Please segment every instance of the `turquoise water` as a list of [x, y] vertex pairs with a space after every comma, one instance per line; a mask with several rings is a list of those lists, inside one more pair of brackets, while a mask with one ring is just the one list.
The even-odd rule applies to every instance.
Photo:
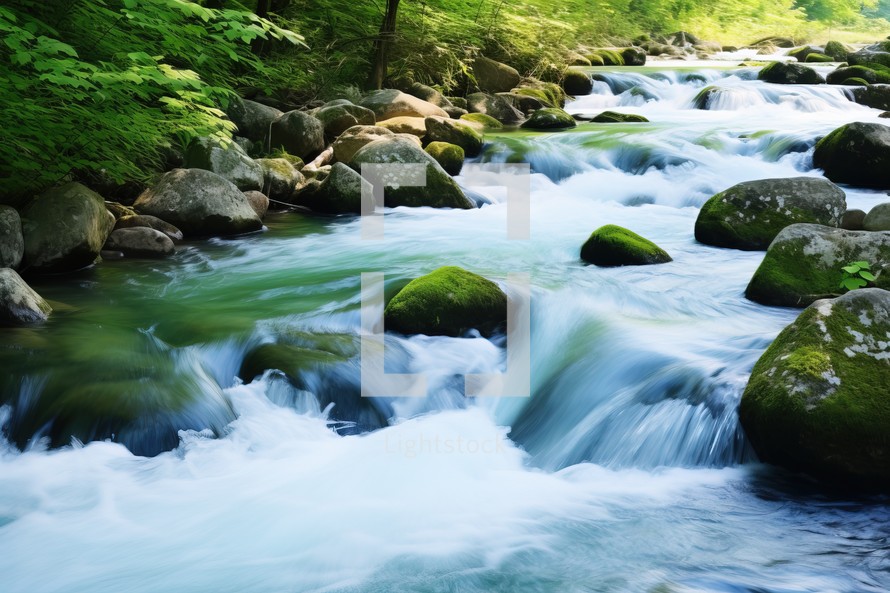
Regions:
[[[543, 591], [718, 592], [884, 591], [890, 589], [890, 515], [886, 501], [825, 493], [804, 480], [758, 465], [737, 423], [736, 408], [750, 369], [774, 336], [798, 314], [795, 310], [762, 307], [746, 300], [742, 292], [763, 255], [697, 245], [691, 234], [698, 208], [710, 195], [742, 180], [810, 174], [814, 140], [845, 121], [877, 121], [877, 111], [852, 104], [840, 87], [773, 87], [751, 80], [750, 70], [667, 67], [606, 75], [592, 94], [568, 105], [570, 113], [594, 113], [606, 108], [644, 114], [652, 124], [580, 126], [569, 133], [489, 133], [482, 161], [500, 162], [519, 156], [532, 164], [531, 240], [508, 241], [504, 197], [495, 188], [477, 188], [491, 203], [472, 211], [397, 208], [386, 214], [386, 240], [362, 241], [357, 219], [270, 214], [265, 233], [184, 244], [170, 261], [107, 261], [72, 278], [37, 280], [33, 287], [54, 303], [55, 314], [44, 327], [2, 333], [2, 420], [10, 442], [0, 452], [0, 590], [12, 592]], [[531, 274], [531, 398], [465, 398], [460, 374], [503, 369], [503, 339], [388, 336], [387, 370], [430, 374], [430, 396], [360, 401], [354, 346], [358, 336], [361, 272], [385, 272], [390, 294], [406, 281], [443, 265], [459, 265], [504, 284], [511, 271]], [[336, 349], [343, 361], [317, 371], [299, 389], [274, 372], [245, 385], [237, 377], [244, 355], [257, 344], [278, 340]], [[592, 229], [618, 223], [654, 240], [674, 257], [669, 265], [605, 270], [581, 264], [577, 251]], [[726, 90], [713, 110], [693, 109], [694, 96], [707, 84]], [[849, 207], [869, 208], [887, 195], [847, 188]]]

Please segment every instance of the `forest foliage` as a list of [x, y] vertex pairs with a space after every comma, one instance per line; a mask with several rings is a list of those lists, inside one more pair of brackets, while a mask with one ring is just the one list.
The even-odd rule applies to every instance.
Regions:
[[[0, 116], [6, 124], [0, 147], [0, 203], [17, 203], [66, 178], [89, 179], [94, 185], [146, 179], [163, 167], [168, 152], [198, 136], [230, 137], [232, 126], [222, 113], [236, 93], [246, 96], [263, 95], [287, 108], [337, 96], [355, 97], [367, 80], [385, 3], [381, 0], [200, 0], [6, 0], [0, 8]], [[705, 38], [736, 43], [775, 33], [802, 39], [815, 28], [868, 25], [864, 19], [890, 16], [890, 0], [559, 0], [402, 0], [390, 56], [389, 76], [409, 78], [455, 93], [465, 83], [471, 59], [481, 53], [508, 62], [525, 74], [536, 75], [563, 68], [567, 53], [581, 45], [610, 44], [639, 34], [687, 29]]]

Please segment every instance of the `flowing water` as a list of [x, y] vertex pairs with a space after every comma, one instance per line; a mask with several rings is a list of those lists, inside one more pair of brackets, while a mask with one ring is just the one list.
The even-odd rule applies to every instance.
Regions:
[[[107, 261], [73, 279], [35, 281], [34, 287], [57, 306], [52, 320], [42, 328], [4, 332], [2, 418], [9, 441], [0, 450], [0, 591], [17, 592], [520, 592], [854, 592], [890, 590], [890, 513], [886, 499], [834, 494], [757, 463], [736, 418], [739, 397], [755, 360], [798, 311], [755, 305], [742, 295], [763, 254], [705, 247], [691, 234], [698, 208], [711, 195], [743, 180], [811, 174], [814, 141], [843, 122], [877, 120], [878, 111], [851, 103], [843, 87], [773, 86], [755, 81], [756, 69], [666, 63], [653, 68], [597, 70], [594, 93], [568, 104], [567, 111], [592, 115], [608, 108], [647, 116], [651, 124], [583, 124], [566, 133], [489, 133], [481, 162], [525, 161], [532, 164], [531, 241], [507, 240], [505, 199], [493, 188], [475, 188], [489, 204], [472, 211], [397, 208], [387, 213], [385, 242], [363, 241], [355, 218], [321, 219], [294, 213], [272, 214], [262, 235], [185, 244], [171, 261]], [[387, 336], [387, 370], [428, 373], [432, 390], [427, 398], [357, 399], [358, 364], [349, 351], [360, 326], [360, 273], [385, 272], [390, 294], [407, 280], [446, 264], [459, 265], [503, 283], [511, 272], [529, 272], [531, 280], [531, 398], [465, 398], [460, 374], [501, 371], [505, 363], [504, 339]], [[295, 387], [274, 371], [245, 385], [235, 378], [246, 351], [277, 338], [321, 335], [346, 342], [344, 359]], [[578, 249], [592, 230], [608, 222], [625, 226], [655, 241], [674, 257], [666, 265], [603, 269], [581, 264]], [[87, 424], [73, 411], [80, 386], [93, 391], [97, 418], [122, 397], [139, 398], [122, 425]], [[887, 199], [883, 193], [846, 188], [849, 206], [866, 209]], [[104, 435], [108, 441], [58, 443], [59, 434]], [[714, 86], [705, 110], [694, 108], [698, 92]]]

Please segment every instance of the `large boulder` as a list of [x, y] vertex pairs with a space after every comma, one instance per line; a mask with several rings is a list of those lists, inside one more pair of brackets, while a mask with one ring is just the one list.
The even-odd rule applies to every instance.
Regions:
[[890, 188], [890, 127], [875, 123], [855, 122], [838, 127], [818, 142], [813, 155], [814, 167], [823, 169], [826, 177], [835, 182], [868, 187]]
[[269, 209], [270, 203], [268, 196], [261, 192], [253, 190], [244, 192], [245, 197], [248, 203], [258, 217], [262, 220], [265, 216]]
[[38, 294], [13, 270], [9, 268], [0, 268], [0, 327], [18, 326], [43, 321], [47, 319], [52, 310], [49, 304]]
[[649, 121], [646, 117], [637, 114], [623, 113], [608, 110], [598, 114], [590, 119], [591, 122], [596, 123], [648, 123]]
[[890, 408], [887, 389], [890, 382], [890, 292], [879, 289], [857, 289], [838, 298], [819, 300], [810, 305], [793, 323], [780, 333], [756, 364], [741, 400], [739, 416], [748, 438], [762, 460], [846, 486], [890, 487]]
[[474, 125], [479, 126], [479, 129], [483, 129], [487, 128], [494, 129], [498, 129], [503, 128], [503, 124], [496, 119], [488, 115], [481, 113], [468, 113], [461, 116], [460, 119]]
[[449, 174], [455, 176], [461, 172], [465, 158], [465, 151], [459, 146], [445, 142], [436, 141], [429, 144], [425, 147], [425, 151], [438, 162], [441, 167]]
[[854, 52], [848, 54], [846, 58], [850, 65], [872, 65], [876, 64], [881, 66], [890, 67], [890, 42], [883, 41], [876, 44], [871, 45]]
[[758, 74], [758, 79], [769, 83], [784, 84], [822, 84], [826, 81], [821, 75], [811, 68], [798, 63], [786, 62], [774, 62], [762, 68]]
[[765, 250], [782, 229], [794, 223], [812, 223], [835, 227], [840, 226], [846, 207], [845, 193], [828, 180], [811, 177], [795, 178], [768, 179], [743, 182], [713, 196], [702, 206], [695, 224], [695, 236], [698, 241], [710, 245], [746, 250]]
[[174, 169], [163, 176], [155, 186], [147, 190], [139, 197], [134, 205], [139, 212], [160, 218], [176, 226], [188, 235], [206, 236], [239, 234], [260, 230], [263, 224], [241, 191], [229, 181], [211, 172], [200, 169]]
[[866, 214], [862, 223], [864, 230], [871, 231], [890, 231], [890, 202], [876, 205]]
[[0, 268], [17, 268], [20, 264], [22, 260], [24, 252], [24, 242], [22, 231], [21, 219], [17, 211], [13, 208], [9, 206], [0, 205]]
[[394, 89], [383, 89], [372, 92], [361, 100], [359, 104], [373, 112], [378, 122], [400, 116], [417, 117], [425, 117], [433, 115], [443, 117], [449, 117], [447, 112], [433, 104], [398, 90]]
[[843, 43], [833, 40], [826, 42], [823, 53], [831, 57], [834, 61], [841, 62], [847, 61], [847, 56], [851, 53], [851, 49]]
[[425, 142], [443, 142], [461, 146], [466, 156], [473, 157], [477, 156], [481, 153], [483, 142], [482, 134], [468, 125], [455, 120], [433, 117], [428, 117], [425, 121]]
[[474, 93], [467, 96], [468, 110], [471, 113], [482, 113], [490, 116], [504, 124], [517, 124], [524, 120], [523, 114], [519, 111], [508, 101], [500, 96], [483, 93]]
[[419, 117], [399, 116], [382, 121], [377, 124], [378, 126], [386, 129], [396, 134], [409, 134], [421, 138], [426, 135], [426, 129], [425, 118]]
[[523, 128], [541, 130], [571, 128], [577, 125], [573, 117], [563, 110], [558, 108], [544, 108], [533, 112], [529, 119], [520, 126]]
[[298, 183], [303, 176], [290, 161], [284, 158], [263, 158], [256, 161], [262, 169], [264, 179], [262, 187], [267, 197], [277, 201], [287, 202], [291, 197]]
[[593, 82], [590, 76], [584, 71], [569, 68], [564, 74], [562, 81], [562, 87], [567, 94], [575, 96], [588, 95], [592, 92], [593, 86]]
[[277, 109], [249, 100], [237, 98], [227, 109], [227, 114], [238, 129], [238, 135], [254, 141], [263, 141], [269, 135], [270, 127], [273, 121], [283, 114]]
[[[629, 47], [621, 50], [621, 56], [626, 66], [642, 66], [646, 64], [647, 52], [644, 50], [637, 47]], [[719, 51], [718, 47], [717, 51]]]
[[372, 185], [358, 173], [345, 164], [338, 162], [331, 167], [330, 172], [315, 191], [304, 192], [298, 195], [297, 204], [308, 208], [316, 212], [327, 214], [361, 214], [361, 209], [363, 188], [368, 196], [372, 195]]
[[345, 131], [333, 144], [333, 156], [335, 161], [346, 163], [350, 162], [357, 151], [361, 148], [370, 143], [383, 138], [391, 138], [395, 137], [395, 133], [386, 128], [378, 126], [353, 126]]
[[[811, 224], [794, 224], [783, 229], [771, 243], [762, 262], [754, 274], [746, 289], [746, 297], [761, 304], [777, 306], [804, 307], [819, 299], [839, 295], [843, 266], [855, 261], [868, 261], [876, 271], [890, 266], [890, 233], [877, 233], [865, 231], [853, 231]], [[890, 288], [890, 273], [878, 273], [875, 285], [881, 288]]]
[[594, 231], [583, 245], [579, 256], [585, 261], [603, 267], [609, 267], [631, 265], [642, 265], [666, 263], [672, 261], [670, 255], [653, 242], [625, 228], [615, 225], [605, 225]]
[[175, 247], [173, 242], [166, 234], [148, 227], [119, 228], [111, 233], [104, 247], [105, 250], [121, 252], [124, 256], [142, 258], [158, 258], [170, 256], [175, 253]]
[[55, 273], [76, 270], [90, 265], [95, 262], [114, 225], [114, 216], [107, 211], [103, 198], [79, 183], [72, 182], [46, 191], [31, 202], [22, 212], [22, 231], [24, 239], [24, 253], [23, 264], [29, 271]]
[[445, 207], [469, 209], [475, 206], [464, 194], [458, 185], [436, 161], [419, 147], [401, 138], [381, 140], [368, 144], [357, 152], [349, 164], [356, 171], [360, 173], [362, 164], [420, 164], [426, 166], [426, 184], [422, 186], [397, 186], [384, 188], [385, 205], [389, 207], [406, 206], [420, 206]]
[[446, 266], [411, 281], [390, 300], [384, 311], [384, 322], [387, 329], [406, 334], [444, 335], [459, 336], [471, 329], [476, 329], [485, 335], [489, 335], [505, 327], [507, 315], [507, 295], [493, 282], [459, 267]]
[[440, 92], [430, 86], [415, 82], [411, 82], [404, 86], [401, 90], [413, 96], [446, 110], [450, 108], [455, 108], [454, 104]]
[[282, 148], [290, 154], [297, 156], [307, 162], [325, 149], [324, 125], [316, 117], [300, 111], [291, 111], [281, 115], [271, 123], [270, 149]]
[[866, 86], [862, 86], [852, 89], [852, 93], [853, 99], [856, 103], [884, 111], [890, 110], [890, 84], [870, 84]]
[[116, 221], [114, 230], [136, 228], [149, 228], [163, 233], [173, 241], [179, 241], [183, 239], [183, 235], [182, 231], [173, 225], [166, 222], [154, 216], [135, 214], [131, 215], [123, 216]]
[[480, 90], [491, 93], [506, 92], [517, 86], [520, 82], [521, 78], [517, 70], [508, 65], [480, 56], [473, 61], [472, 68], [475, 79]]
[[869, 84], [882, 83], [886, 83], [890, 82], [890, 74], [882, 70], [877, 70], [864, 66], [858, 65], [856, 66], [843, 66], [833, 71], [826, 76], [827, 83], [832, 84], [852, 84], [850, 80], [863, 80]]
[[234, 142], [221, 143], [218, 139], [203, 137], [197, 139], [190, 144], [184, 156], [184, 168], [194, 168], [208, 170], [230, 181], [240, 189], [244, 191], [261, 189], [263, 184], [263, 171], [261, 166], [248, 156], [240, 146]]
[[323, 107], [316, 111], [314, 115], [323, 124], [325, 135], [329, 138], [335, 138], [351, 127], [357, 125], [375, 125], [376, 119], [374, 112], [367, 108], [361, 106], [350, 104], [338, 104]]

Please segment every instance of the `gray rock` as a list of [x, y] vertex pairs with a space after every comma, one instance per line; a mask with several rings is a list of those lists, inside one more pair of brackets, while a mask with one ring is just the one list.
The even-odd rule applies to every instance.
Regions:
[[868, 231], [890, 231], [890, 202], [876, 205], [871, 209], [865, 217], [863, 223], [863, 228]]
[[413, 96], [437, 106], [447, 111], [449, 107], [454, 107], [451, 101], [440, 92], [429, 86], [417, 82], [413, 82], [401, 89], [403, 91]]
[[263, 224], [241, 191], [229, 181], [211, 172], [200, 169], [175, 169], [164, 175], [158, 183], [140, 196], [134, 205], [138, 211], [160, 218], [176, 226], [188, 235], [206, 236], [239, 234], [260, 230]]
[[474, 60], [472, 67], [475, 79], [480, 89], [491, 93], [506, 92], [519, 85], [521, 78], [517, 70], [508, 65], [480, 56]]
[[21, 219], [17, 211], [13, 208], [9, 206], [0, 205], [0, 268], [18, 268], [22, 260], [24, 253], [24, 242], [22, 231]]
[[357, 125], [373, 125], [377, 122], [374, 112], [367, 108], [355, 105], [341, 105], [324, 106], [316, 112], [315, 116], [323, 125], [326, 136], [330, 138], [335, 138], [351, 127]]
[[345, 164], [337, 162], [331, 167], [330, 172], [315, 191], [301, 194], [298, 204], [306, 207], [316, 212], [327, 214], [361, 214], [361, 208], [363, 187], [367, 196], [371, 196], [372, 186], [355, 171]]
[[260, 219], [263, 219], [268, 211], [270, 203], [269, 198], [261, 192], [256, 191], [243, 192], [251, 207]]
[[227, 111], [229, 117], [238, 128], [239, 135], [254, 141], [263, 141], [268, 137], [271, 124], [274, 120], [281, 116], [282, 112], [277, 109], [252, 101], [239, 98], [230, 105]]
[[271, 123], [270, 150], [282, 148], [292, 155], [297, 156], [307, 162], [312, 158], [325, 149], [324, 127], [321, 121], [306, 113], [299, 111], [291, 111], [283, 114]]
[[194, 168], [208, 170], [230, 181], [243, 191], [262, 189], [263, 179], [263, 171], [259, 164], [249, 157], [237, 143], [220, 144], [218, 140], [205, 137], [201, 137], [192, 142], [186, 152], [184, 159], [184, 168]]
[[797, 223], [813, 223], [835, 227], [840, 226], [846, 204], [844, 192], [832, 183], [823, 179], [810, 177], [756, 180], [740, 183], [710, 198], [702, 207], [695, 224], [695, 236], [698, 241], [709, 245], [747, 250], [765, 250], [784, 227]]
[[855, 261], [867, 261], [878, 274], [875, 285], [880, 288], [890, 288], [890, 273], [881, 272], [890, 266], [890, 233], [846, 230], [812, 224], [794, 224], [783, 229], [770, 245], [762, 262], [745, 290], [747, 298], [765, 305], [796, 307], [804, 307], [819, 299], [840, 295], [841, 267]]
[[863, 226], [866, 214], [863, 210], [857, 209], [848, 209], [843, 216], [840, 227], [846, 230], [863, 230], [865, 226]]
[[378, 121], [399, 117], [425, 117], [433, 115], [444, 117], [448, 117], [447, 113], [440, 107], [396, 89], [383, 89], [372, 92], [360, 101], [360, 105], [373, 111]]
[[24, 266], [31, 271], [51, 273], [73, 271], [90, 265], [95, 262], [114, 225], [114, 217], [106, 208], [102, 197], [79, 183], [72, 182], [46, 191], [31, 202], [22, 212], [22, 231], [24, 239]]
[[129, 257], [152, 258], [166, 257], [175, 254], [175, 247], [172, 240], [166, 234], [148, 227], [135, 227], [131, 228], [121, 228], [113, 231], [106, 242], [104, 250], [118, 251]]
[[388, 129], [378, 126], [355, 126], [345, 131], [333, 144], [334, 156], [335, 161], [346, 163], [350, 162], [357, 151], [361, 148], [370, 143], [383, 138], [391, 138], [396, 137], [394, 133]]
[[490, 116], [505, 124], [517, 124], [524, 120], [524, 115], [502, 97], [483, 93], [475, 93], [467, 96], [468, 110], [471, 113], [482, 113]]
[[349, 164], [354, 170], [360, 173], [362, 164], [416, 164], [425, 165], [426, 181], [425, 186], [414, 186], [402, 185], [395, 187], [386, 187], [384, 191], [384, 202], [387, 207], [406, 206], [422, 206], [445, 207], [469, 209], [474, 207], [473, 203], [467, 198], [457, 184], [433, 158], [415, 144], [399, 138], [374, 141], [359, 150]]
[[153, 229], [164, 234], [173, 241], [179, 241], [183, 239], [183, 235], [182, 231], [173, 225], [166, 222], [154, 216], [137, 214], [133, 215], [124, 216], [118, 219], [113, 230], [143, 227]]
[[9, 268], [0, 268], [0, 326], [8, 327], [24, 325], [37, 322], [45, 321], [48, 317], [52, 310], [49, 304], [29, 286], [23, 280], [15, 271]]

